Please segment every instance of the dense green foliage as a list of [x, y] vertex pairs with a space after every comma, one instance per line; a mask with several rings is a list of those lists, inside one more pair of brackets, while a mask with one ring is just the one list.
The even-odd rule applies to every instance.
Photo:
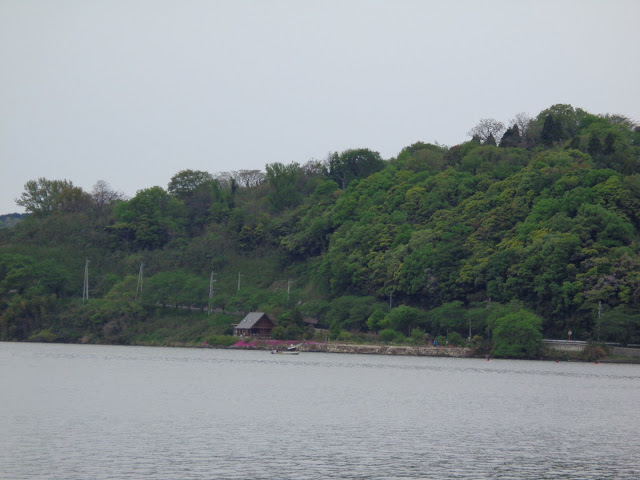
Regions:
[[[262, 310], [281, 320], [275, 333], [279, 338], [311, 336], [302, 317], [314, 317], [334, 340], [359, 332], [379, 333], [381, 340], [421, 342], [426, 334], [456, 343], [471, 335], [493, 340], [495, 353], [504, 356], [536, 356], [542, 336], [565, 338], [570, 329], [576, 338], [640, 344], [640, 131], [626, 117], [593, 114], [567, 105], [554, 105], [533, 118], [520, 115], [506, 131], [501, 123], [486, 118], [472, 132], [473, 140], [453, 147], [415, 143], [387, 161], [366, 148], [330, 154], [325, 162], [267, 164], [265, 173], [245, 171], [214, 175], [189, 169], [177, 173], [165, 188], [155, 186], [141, 190], [128, 201], [102, 187], [89, 195], [66, 181], [29, 181], [19, 202], [32, 213], [24, 222], [0, 231], [0, 339], [115, 342], [197, 342], [229, 333], [243, 311]], [[83, 303], [81, 299], [85, 259], [89, 260], [90, 299]]]

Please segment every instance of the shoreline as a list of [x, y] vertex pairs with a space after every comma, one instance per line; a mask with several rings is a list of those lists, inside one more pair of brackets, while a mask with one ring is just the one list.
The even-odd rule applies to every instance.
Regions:
[[359, 344], [306, 342], [296, 342], [254, 341], [249, 343], [239, 342], [232, 346], [225, 348], [243, 350], [272, 350], [279, 347], [287, 347], [294, 344], [299, 352], [310, 352], [356, 354], [384, 355], [407, 356], [421, 356], [444, 357], [467, 358], [472, 357], [472, 349], [465, 347], [426, 346]]

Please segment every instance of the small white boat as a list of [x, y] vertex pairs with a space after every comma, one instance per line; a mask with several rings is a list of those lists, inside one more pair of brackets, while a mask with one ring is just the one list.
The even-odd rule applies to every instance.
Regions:
[[278, 350], [276, 349], [271, 351], [272, 354], [277, 354], [294, 355], [298, 355], [300, 352], [296, 349], [298, 349], [298, 345], [291, 345], [285, 350]]

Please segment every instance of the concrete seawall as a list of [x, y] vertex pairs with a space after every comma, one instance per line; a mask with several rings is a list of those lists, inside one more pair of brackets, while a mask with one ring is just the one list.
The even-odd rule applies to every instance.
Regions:
[[544, 339], [543, 343], [547, 348], [551, 350], [555, 350], [561, 352], [582, 352], [587, 346], [587, 342], [581, 341], [555, 340], [548, 339]]
[[615, 347], [614, 346], [611, 350], [613, 355], [631, 357], [640, 358], [640, 349], [638, 348]]

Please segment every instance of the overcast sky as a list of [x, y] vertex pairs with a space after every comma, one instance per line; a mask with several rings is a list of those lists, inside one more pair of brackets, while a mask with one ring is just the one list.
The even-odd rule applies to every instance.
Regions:
[[133, 197], [137, 190], [158, 185], [165, 188], [173, 175], [186, 168], [215, 172], [264, 168], [268, 162], [304, 163], [311, 159], [324, 159], [329, 152], [364, 147], [379, 151], [385, 160], [397, 155], [402, 148], [418, 141], [455, 145], [468, 139], [467, 133], [481, 118], [493, 117], [506, 123], [520, 111], [534, 115], [555, 103], [568, 103], [594, 113], [619, 113], [640, 123], [640, 0], [461, 1], [291, 0], [138, 0], [70, 1], [0, 0], [0, 214], [23, 211], [13, 203], [31, 178], [67, 179], [89, 192], [97, 180], [106, 180], [113, 188]]

